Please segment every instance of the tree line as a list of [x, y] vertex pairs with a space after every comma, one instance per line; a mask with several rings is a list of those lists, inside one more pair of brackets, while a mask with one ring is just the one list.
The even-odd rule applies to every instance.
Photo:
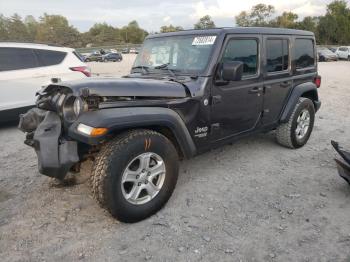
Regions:
[[[10, 17], [6, 17], [0, 14], [0, 41], [10, 41], [33, 42], [49, 43], [63, 46], [84, 47], [88, 45], [95, 46], [109, 45], [129, 43], [137, 44], [142, 43], [144, 39], [149, 33], [138, 25], [137, 21], [132, 21], [127, 25], [120, 28], [111, 26], [106, 23], [96, 23], [86, 32], [82, 33], [72, 26], [64, 16], [58, 15], [50, 15], [46, 13], [37, 20], [30, 15], [23, 18], [16, 14]], [[345, 45], [350, 43], [350, 10], [345, 0], [335, 0], [327, 5], [326, 15], [320, 16], [308, 16], [300, 20], [297, 14], [290, 12], [284, 12], [280, 15], [276, 16], [276, 11], [273, 5], [258, 4], [252, 7], [251, 10], [243, 11], [235, 17], [236, 25], [249, 27], [254, 26], [289, 28], [306, 30], [314, 32], [317, 40], [317, 44], [326, 44]], [[216, 27], [215, 23], [209, 15], [206, 15], [193, 25], [193, 29], [207, 29]], [[183, 27], [174, 25], [165, 25], [160, 27], [159, 32], [173, 32], [183, 30]]]
[[143, 42], [144, 38], [148, 35], [147, 31], [139, 27], [137, 21], [132, 21], [127, 25], [120, 28], [114, 27], [105, 23], [95, 23], [87, 32], [81, 33], [74, 27], [70, 25], [68, 21], [64, 16], [58, 15], [50, 15], [46, 13], [37, 20], [31, 15], [27, 16], [23, 19], [17, 13], [10, 17], [6, 17], [0, 14], [0, 41], [10, 41], [27, 42], [48, 43], [63, 46], [80, 47], [84, 47], [88, 45], [96, 46], [129, 43], [138, 44]]
[[327, 5], [326, 15], [322, 16], [309, 16], [305, 17], [301, 20], [298, 20], [298, 15], [292, 12], [283, 12], [281, 15], [274, 17], [275, 9], [272, 5], [258, 4], [254, 6], [248, 11], [243, 11], [235, 17], [236, 19], [236, 24], [240, 26], [254, 26], [275, 27], [297, 29], [306, 30], [314, 32], [318, 44], [322, 44], [329, 45], [329, 44], [344, 45], [350, 44], [350, 10], [345, 0], [336, 0]]

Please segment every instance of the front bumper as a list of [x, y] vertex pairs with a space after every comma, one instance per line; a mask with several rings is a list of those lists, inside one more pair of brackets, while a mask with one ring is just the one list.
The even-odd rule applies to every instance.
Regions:
[[[32, 109], [25, 114], [20, 116], [20, 120], [19, 127], [22, 131], [27, 132], [27, 139], [25, 143], [33, 147], [37, 155], [39, 172], [50, 177], [54, 177], [59, 179], [63, 179], [73, 165], [79, 161], [77, 142], [65, 139], [62, 135], [62, 126], [60, 117], [55, 112]], [[33, 119], [37, 120], [36, 121], [35, 127], [33, 127]]]

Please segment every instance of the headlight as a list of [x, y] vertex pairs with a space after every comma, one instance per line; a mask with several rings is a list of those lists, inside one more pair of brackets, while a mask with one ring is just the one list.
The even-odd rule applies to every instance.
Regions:
[[86, 104], [80, 97], [70, 96], [65, 101], [63, 107], [63, 115], [65, 120], [69, 122], [72, 122], [76, 120], [81, 113], [81, 112], [85, 111], [87, 106]]
[[81, 100], [77, 98], [77, 100], [76, 98], [73, 105], [73, 109], [76, 116], [78, 116], [80, 113], [82, 109], [81, 107], [82, 105]]

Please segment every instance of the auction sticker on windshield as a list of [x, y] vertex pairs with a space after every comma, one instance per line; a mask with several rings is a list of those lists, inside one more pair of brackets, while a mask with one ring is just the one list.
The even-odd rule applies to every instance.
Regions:
[[213, 45], [215, 41], [216, 37], [217, 36], [201, 36], [199, 37], [195, 37], [192, 43], [192, 45]]

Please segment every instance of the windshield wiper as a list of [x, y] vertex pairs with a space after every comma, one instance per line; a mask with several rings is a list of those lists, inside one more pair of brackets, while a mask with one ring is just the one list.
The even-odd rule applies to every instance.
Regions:
[[141, 66], [136, 66], [132, 67], [132, 71], [134, 69], [142, 69], [142, 73], [145, 74], [149, 73], [149, 67], [148, 66], [144, 66], [140, 65]]
[[167, 63], [154, 67], [154, 69], [162, 69], [160, 70], [164, 69], [168, 71], [172, 76], [176, 78], [176, 74], [173, 72], [176, 71], [168, 68], [168, 67], [170, 63]]

